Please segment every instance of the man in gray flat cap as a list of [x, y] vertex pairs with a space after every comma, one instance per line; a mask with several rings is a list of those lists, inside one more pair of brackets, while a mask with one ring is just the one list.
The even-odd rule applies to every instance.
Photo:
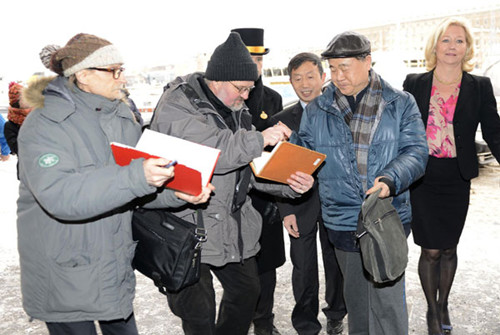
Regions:
[[318, 177], [321, 201], [322, 216], [330, 241], [334, 244], [336, 256], [344, 278], [344, 294], [348, 315], [349, 334], [408, 334], [408, 319], [405, 298], [404, 275], [388, 284], [376, 284], [364, 269], [356, 238], [356, 229], [362, 202], [369, 195], [381, 188], [380, 198], [393, 197], [393, 204], [399, 215], [407, 236], [410, 231], [411, 212], [408, 187], [424, 174], [427, 157], [427, 147], [424, 126], [419, 115], [419, 111], [414, 99], [410, 94], [394, 89], [371, 68], [371, 48], [369, 40], [364, 36], [354, 32], [344, 32], [334, 37], [322, 55], [328, 61], [331, 74], [331, 82], [320, 96], [308, 104], [303, 113], [299, 131], [291, 135], [289, 140], [326, 154], [326, 162], [319, 172]]

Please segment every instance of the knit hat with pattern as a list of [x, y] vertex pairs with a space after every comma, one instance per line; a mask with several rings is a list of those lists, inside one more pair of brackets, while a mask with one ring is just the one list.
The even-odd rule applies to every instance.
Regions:
[[59, 49], [60, 49], [60, 46], [56, 45], [47, 45], [40, 51], [39, 55], [42, 62], [44, 66], [50, 70], [51, 60], [52, 55]]
[[123, 64], [123, 60], [116, 47], [106, 40], [93, 35], [81, 33], [71, 38], [64, 47], [55, 50], [51, 56], [50, 69], [59, 74], [67, 77], [83, 69], [94, 67], [104, 67], [113, 64]]
[[9, 102], [10, 106], [14, 107], [18, 107], [21, 94], [23, 87], [21, 84], [14, 82], [10, 82], [9, 85], [9, 92], [8, 90]]
[[21, 125], [26, 117], [31, 111], [33, 109], [24, 107], [20, 102], [22, 93], [22, 91], [24, 88], [22, 85], [12, 81], [9, 85], [9, 99], [8, 114], [7, 116], [9, 121], [13, 122], [19, 125]]
[[259, 76], [256, 65], [253, 61], [248, 50], [242, 40], [239, 34], [232, 31], [226, 41], [215, 49], [207, 65], [205, 76], [207, 79], [215, 81], [256, 81]]

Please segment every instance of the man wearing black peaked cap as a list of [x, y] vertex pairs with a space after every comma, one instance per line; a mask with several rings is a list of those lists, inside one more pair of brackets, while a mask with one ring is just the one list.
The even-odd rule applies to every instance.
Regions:
[[259, 130], [266, 129], [269, 125], [270, 117], [283, 109], [282, 102], [282, 98], [280, 94], [274, 90], [264, 85], [262, 79], [263, 57], [269, 53], [270, 49], [264, 47], [264, 30], [259, 28], [238, 28], [231, 31], [238, 33], [245, 44], [254, 62], [257, 66], [259, 77], [255, 84], [255, 88], [250, 92], [249, 97], [245, 102], [249, 109], [252, 116], [252, 124]]
[[361, 206], [365, 198], [380, 189], [379, 198], [393, 197], [392, 202], [408, 235], [410, 231], [411, 212], [408, 187], [424, 174], [428, 153], [424, 126], [416, 102], [410, 94], [393, 88], [371, 68], [371, 42], [363, 35], [348, 31], [334, 37], [322, 55], [328, 61], [331, 74], [331, 82], [321, 95], [308, 104], [304, 110], [299, 132], [291, 134], [290, 141], [324, 153], [327, 157], [318, 177], [322, 216], [330, 240], [335, 247], [335, 252], [344, 280], [344, 297], [348, 313], [348, 328], [350, 334], [366, 334], [375, 335], [408, 333], [408, 318], [405, 297], [405, 274], [395, 280], [384, 284], [375, 283], [373, 279], [364, 269], [356, 237], [356, 229]]
[[[280, 267], [286, 261], [285, 254], [282, 224], [274, 198], [261, 192], [251, 191], [252, 205], [258, 210], [263, 219], [263, 227], [260, 241], [261, 249], [257, 259], [261, 288], [261, 294], [259, 298], [254, 318], [254, 333], [257, 335], [280, 334], [273, 324], [274, 314], [273, 315], [274, 293], [276, 282], [276, 268]], [[279, 93], [268, 87], [263, 85], [262, 76], [263, 56], [269, 53], [270, 49], [264, 47], [264, 30], [259, 28], [239, 28], [231, 31], [239, 33], [258, 69], [259, 77], [255, 83], [255, 87], [250, 93], [248, 98], [245, 102], [252, 116], [252, 123], [259, 131], [271, 126], [269, 118], [283, 109], [282, 98]]]

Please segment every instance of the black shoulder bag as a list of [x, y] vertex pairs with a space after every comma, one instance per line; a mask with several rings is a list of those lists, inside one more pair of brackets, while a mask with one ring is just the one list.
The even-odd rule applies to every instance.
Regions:
[[200, 273], [201, 245], [207, 238], [204, 227], [201, 209], [197, 209], [197, 226], [184, 220], [165, 210], [152, 210], [139, 208], [134, 211], [132, 223], [133, 239], [138, 242], [133, 261], [133, 267], [152, 280], [162, 294], [168, 292], [176, 292], [199, 281]]
[[[207, 237], [203, 222], [202, 210], [197, 208], [197, 226], [178, 217], [166, 210], [158, 209], [152, 210], [139, 208], [134, 211], [132, 222], [133, 239], [138, 242], [133, 261], [133, 267], [152, 280], [162, 294], [169, 292], [176, 292], [199, 281], [200, 277], [201, 251], [202, 243], [206, 241]], [[193, 106], [198, 109], [201, 101], [195, 91], [187, 83], [181, 86]], [[164, 92], [170, 87], [170, 83], [164, 87]], [[152, 119], [153, 121], [157, 109], [156, 105]]]
[[398, 214], [396, 210], [391, 204], [392, 198], [379, 199], [380, 189], [366, 198], [362, 205], [357, 228], [357, 235], [364, 267], [376, 283], [383, 283], [395, 280], [403, 274], [406, 268], [408, 260], [408, 247], [405, 233]]

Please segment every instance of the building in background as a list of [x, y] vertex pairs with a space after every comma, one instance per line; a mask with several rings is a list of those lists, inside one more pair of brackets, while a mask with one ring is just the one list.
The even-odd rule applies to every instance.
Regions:
[[[476, 58], [476, 69], [472, 72], [479, 75], [486, 75], [491, 78], [496, 95], [500, 97], [500, 4], [492, 4], [484, 7], [468, 9], [460, 9], [449, 15], [438, 14], [411, 18], [389, 18], [385, 24], [366, 26], [361, 26], [352, 29], [368, 37], [372, 44], [372, 50], [373, 68], [396, 88], [402, 88], [402, 83], [407, 73], [425, 71], [424, 49], [432, 28], [436, 26], [438, 22], [449, 16], [461, 16], [467, 18], [471, 23], [475, 40]], [[162, 64], [137, 71], [127, 69], [128, 89], [139, 110], [145, 113], [152, 112], [166, 84], [177, 76], [197, 71], [204, 71], [211, 55], [204, 52], [189, 58], [182, 63], [176, 64]], [[319, 55], [324, 49], [331, 36], [327, 35], [324, 44], [309, 48], [299, 45], [284, 49], [273, 48], [273, 52], [266, 56], [266, 66], [263, 70], [263, 82], [277, 91], [282, 95], [284, 104], [297, 99], [295, 94], [288, 81], [287, 65], [292, 56], [300, 52], [308, 51]], [[8, 80], [3, 80], [0, 72], [0, 110], [7, 100]], [[324, 65], [328, 80], [329, 73], [326, 61]]]
[[[400, 89], [407, 73], [425, 72], [425, 61], [424, 52], [427, 41], [432, 29], [445, 18], [451, 16], [462, 16], [470, 21], [475, 39], [476, 68], [473, 72], [479, 75], [484, 75], [489, 68], [490, 74], [485, 74], [491, 77], [498, 96], [500, 94], [500, 78], [499, 74], [500, 50], [500, 4], [493, 4], [482, 8], [462, 10], [450, 15], [428, 15], [417, 18], [407, 19], [395, 18], [384, 24], [351, 29], [366, 36], [371, 41], [372, 49], [373, 68], [395, 87]], [[288, 80], [288, 75], [286, 67], [290, 58], [299, 52], [308, 51], [320, 55], [329, 40], [329, 36], [325, 36], [325, 45], [311, 50], [304, 50], [299, 47], [288, 50], [280, 54], [270, 55], [266, 61], [267, 66], [264, 70], [264, 74], [269, 85], [281, 85], [284, 80]], [[325, 62], [325, 71], [328, 66]], [[496, 72], [492, 67], [497, 68]], [[329, 71], [325, 72], [329, 75]]]

